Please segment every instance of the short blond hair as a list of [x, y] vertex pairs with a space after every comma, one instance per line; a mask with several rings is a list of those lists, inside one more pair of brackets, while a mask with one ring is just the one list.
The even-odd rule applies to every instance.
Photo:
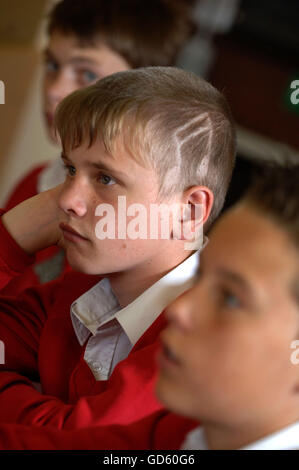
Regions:
[[63, 151], [67, 153], [87, 141], [90, 147], [98, 138], [102, 141], [108, 153], [114, 154], [116, 140], [121, 138], [125, 147], [136, 160], [155, 169], [159, 177], [161, 198], [169, 197], [176, 193], [197, 185], [206, 186], [214, 192], [214, 204], [208, 224], [210, 226], [222, 209], [235, 161], [235, 131], [230, 110], [226, 100], [223, 95], [203, 79], [190, 72], [172, 67], [149, 67], [117, 73], [102, 79], [92, 86], [76, 91], [64, 99], [57, 108], [55, 123], [62, 142]]

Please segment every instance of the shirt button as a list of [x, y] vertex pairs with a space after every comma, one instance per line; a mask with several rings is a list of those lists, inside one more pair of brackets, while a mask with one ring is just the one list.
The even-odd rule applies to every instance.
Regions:
[[95, 362], [91, 364], [93, 365], [92, 366], [93, 370], [97, 371], [101, 371], [103, 368], [102, 364], [99, 362]]

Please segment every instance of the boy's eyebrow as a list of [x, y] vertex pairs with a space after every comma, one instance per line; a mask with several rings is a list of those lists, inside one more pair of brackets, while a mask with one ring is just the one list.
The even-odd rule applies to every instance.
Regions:
[[[75, 64], [78, 63], [82, 64], [83, 63], [89, 65], [99, 65], [99, 64], [95, 62], [95, 61], [88, 57], [78, 55], [71, 58], [68, 62], [71, 63]], [[48, 57], [56, 61], [58, 60], [55, 56], [55, 55], [49, 48], [45, 48], [47, 49], [44, 49], [43, 54], [45, 57]]]
[[123, 172], [112, 167], [104, 162], [101, 161], [97, 163], [93, 162], [87, 162], [87, 165], [94, 168], [101, 170], [103, 170], [103, 169], [109, 172], [112, 172], [121, 176], [128, 177], [127, 173]]
[[[236, 284], [245, 290], [249, 295], [253, 295], [253, 290], [251, 286], [248, 281], [247, 281], [240, 275], [236, 273], [225, 268], [219, 268], [216, 270], [216, 274], [220, 277], [222, 277]], [[202, 271], [204, 271], [203, 262], [203, 255], [202, 257], [201, 255], [199, 264], [196, 273], [197, 277], [200, 277]]]
[[69, 61], [69, 63], [75, 64], [80, 63], [80, 64], [95, 65], [100, 65], [93, 60], [89, 58], [82, 56], [78, 56], [71, 58]]
[[218, 268], [216, 271], [217, 275], [226, 279], [238, 285], [242, 288], [247, 291], [247, 293], [252, 295], [253, 293], [252, 288], [248, 281], [247, 281], [240, 275], [232, 271], [228, 270], [225, 268]]
[[[128, 178], [128, 174], [112, 167], [108, 164], [104, 162], [101, 161], [97, 162], [90, 162], [88, 161], [86, 162], [87, 166], [95, 168], [101, 170], [105, 170], [112, 173], [120, 175], [120, 176]], [[66, 160], [67, 162], [72, 163], [72, 162], [68, 157], [67, 155], [62, 152], [61, 153], [61, 158], [62, 160]]]
[[48, 58], [46, 57], [48, 57], [54, 60], [57, 60], [54, 53], [48, 48], [45, 48], [42, 53], [44, 57]]

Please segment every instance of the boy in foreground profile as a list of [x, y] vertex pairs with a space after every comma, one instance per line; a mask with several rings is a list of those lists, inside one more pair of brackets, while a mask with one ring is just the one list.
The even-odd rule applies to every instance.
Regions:
[[160, 372], [157, 389], [158, 395], [170, 409], [199, 421], [202, 425], [190, 434], [183, 445], [185, 449], [299, 449], [299, 225], [299, 168], [279, 168], [265, 169], [245, 198], [231, 210], [223, 216], [213, 229], [209, 245], [202, 254], [196, 286], [181, 296], [166, 312], [171, 325], [162, 333], [163, 352], [160, 357]]

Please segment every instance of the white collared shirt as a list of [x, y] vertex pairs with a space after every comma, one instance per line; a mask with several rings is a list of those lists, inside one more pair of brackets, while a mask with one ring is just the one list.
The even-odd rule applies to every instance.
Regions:
[[[296, 422], [280, 430], [243, 447], [237, 450], [299, 450], [299, 422]], [[180, 450], [209, 450], [206, 440], [203, 427], [199, 426], [187, 434], [186, 438]]]
[[[112, 290], [108, 278], [103, 279], [75, 301], [71, 307], [71, 317], [74, 329], [79, 343], [83, 345], [91, 333], [92, 335], [88, 340], [85, 351], [84, 358], [88, 364], [97, 380], [107, 380], [115, 367], [120, 361], [126, 358], [133, 347], [143, 334], [153, 323], [169, 303], [191, 287], [194, 283], [195, 274], [199, 264], [199, 250], [151, 286], [127, 306], [121, 309], [117, 299]], [[203, 247], [207, 244], [206, 238]]]

